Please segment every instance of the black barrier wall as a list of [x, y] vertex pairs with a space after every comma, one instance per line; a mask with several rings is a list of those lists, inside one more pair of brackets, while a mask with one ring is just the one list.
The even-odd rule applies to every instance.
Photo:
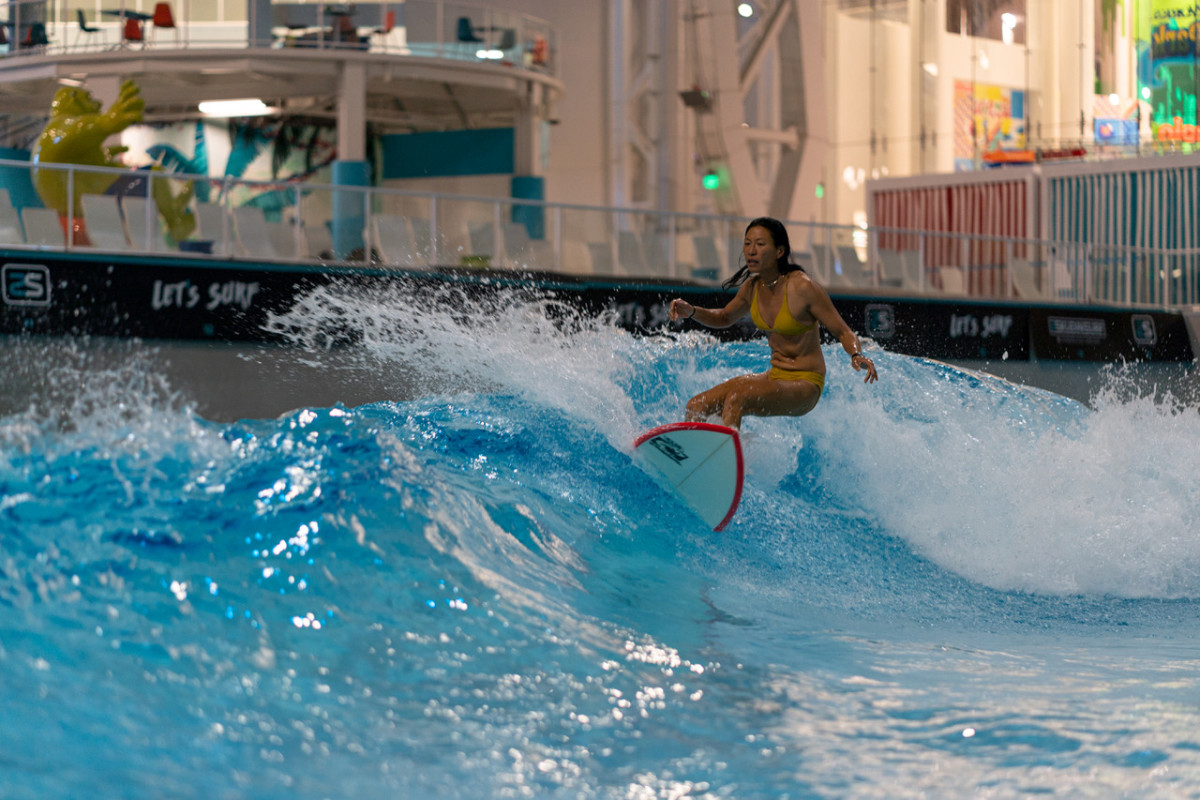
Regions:
[[[119, 262], [87, 254], [54, 254], [51, 258], [28, 252], [0, 253], [3, 293], [0, 309], [0, 334], [81, 335], [210, 342], [277, 342], [279, 337], [264, 327], [270, 314], [285, 312], [313, 288], [340, 283], [371, 287], [424, 287], [458, 285], [466, 297], [516, 292], [551, 296], [592, 313], [612, 313], [618, 325], [643, 334], [688, 329], [695, 323], [672, 324], [667, 321], [667, 303], [677, 295], [704, 306], [724, 306], [732, 292], [691, 284], [633, 280], [599, 281], [552, 273], [528, 273], [449, 269], [415, 272], [211, 262], [200, 260], [123, 257]], [[1183, 314], [1161, 309], [1127, 309], [1018, 304], [988, 301], [832, 294], [841, 315], [860, 335], [893, 352], [945, 360], [1019, 361], [1023, 360], [1185, 362], [1194, 358]], [[711, 333], [722, 338], [749, 338], [758, 334], [750, 323]]]

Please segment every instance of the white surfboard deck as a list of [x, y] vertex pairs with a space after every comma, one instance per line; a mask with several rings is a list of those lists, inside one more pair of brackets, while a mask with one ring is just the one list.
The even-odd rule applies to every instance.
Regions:
[[716, 531], [722, 530], [732, 518], [740, 501], [744, 474], [743, 456], [738, 431], [724, 426], [699, 422], [678, 422], [656, 427], [635, 439], [634, 446], [643, 463], [677, 493], [683, 501]]

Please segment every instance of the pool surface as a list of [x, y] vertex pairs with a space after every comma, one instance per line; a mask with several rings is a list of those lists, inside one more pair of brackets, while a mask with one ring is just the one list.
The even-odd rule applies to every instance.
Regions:
[[29, 343], [60, 391], [0, 420], [0, 748], [6, 798], [513, 798], [1179, 797], [1200, 795], [1200, 414], [1112, 372], [1093, 407], [942, 364], [873, 350], [881, 381], [864, 386], [839, 348], [827, 348], [828, 386], [818, 409], [803, 419], [749, 419], [742, 429], [748, 471], [742, 505], [726, 531], [715, 535], [636, 466], [630, 444], [641, 430], [679, 418], [688, 396], [729, 376], [766, 368], [765, 342], [720, 343], [698, 334], [636, 338], [602, 319], [577, 319], [557, 304], [517, 301], [444, 313], [430, 297], [318, 297], [273, 322], [315, 348], [325, 327], [357, 331], [343, 368], [426, 388], [406, 401], [298, 409], [277, 419], [206, 421], [162, 378], [153, 346], [132, 344], [121, 368], [92, 369], [70, 344]]

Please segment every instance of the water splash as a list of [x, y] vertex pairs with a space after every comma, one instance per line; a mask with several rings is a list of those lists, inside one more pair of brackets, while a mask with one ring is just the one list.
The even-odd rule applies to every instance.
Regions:
[[428, 394], [484, 393], [516, 395], [565, 412], [614, 434], [614, 441], [630, 438], [634, 410], [622, 387], [634, 380], [636, 355], [643, 346], [606, 316], [583, 316], [574, 307], [553, 298], [515, 291], [476, 297], [466, 288], [450, 284], [416, 286], [397, 286], [383, 293], [344, 285], [315, 289], [285, 313], [273, 316], [266, 327], [305, 348], [321, 348], [334, 339], [352, 339], [357, 345], [355, 356], [363, 367], [392, 374], [398, 397]]
[[[827, 458], [821, 485], [870, 510], [882, 528], [953, 572], [997, 589], [1068, 594], [1174, 597], [1200, 594], [1200, 543], [1187, 532], [1200, 507], [1200, 495], [1190, 478], [1200, 467], [1200, 415], [1167, 397], [1100, 403], [1095, 412], [1050, 394], [920, 360], [885, 358], [891, 384], [883, 391], [815, 418]], [[856, 436], [842, 435], [839, 424], [863, 433]]]

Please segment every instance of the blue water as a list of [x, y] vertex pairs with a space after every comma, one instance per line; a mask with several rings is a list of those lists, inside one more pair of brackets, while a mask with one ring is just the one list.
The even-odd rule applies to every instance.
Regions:
[[[832, 347], [827, 394], [808, 418], [746, 421], [747, 486], [730, 528], [715, 535], [636, 467], [629, 445], [637, 431], [677, 418], [692, 392], [766, 362], [763, 342], [721, 343], [699, 335], [635, 338], [598, 319], [556, 327], [560, 309], [513, 300], [502, 315], [441, 315], [397, 298], [360, 299], [351, 316], [363, 335], [346, 360], [396, 377], [409, 399], [357, 407], [305, 407], [276, 419], [210, 423], [154, 373], [150, 346], [119, 370], [89, 370], [85, 359], [62, 358], [56, 377], [76, 399], [0, 419], [0, 760], [5, 798], [496, 798], [1186, 797], [1200, 795], [1200, 415], [1166, 397], [1114, 391], [1089, 406], [929, 361], [875, 351], [881, 382], [867, 387]], [[279, 323], [311, 331], [348, 312], [322, 298]]]

